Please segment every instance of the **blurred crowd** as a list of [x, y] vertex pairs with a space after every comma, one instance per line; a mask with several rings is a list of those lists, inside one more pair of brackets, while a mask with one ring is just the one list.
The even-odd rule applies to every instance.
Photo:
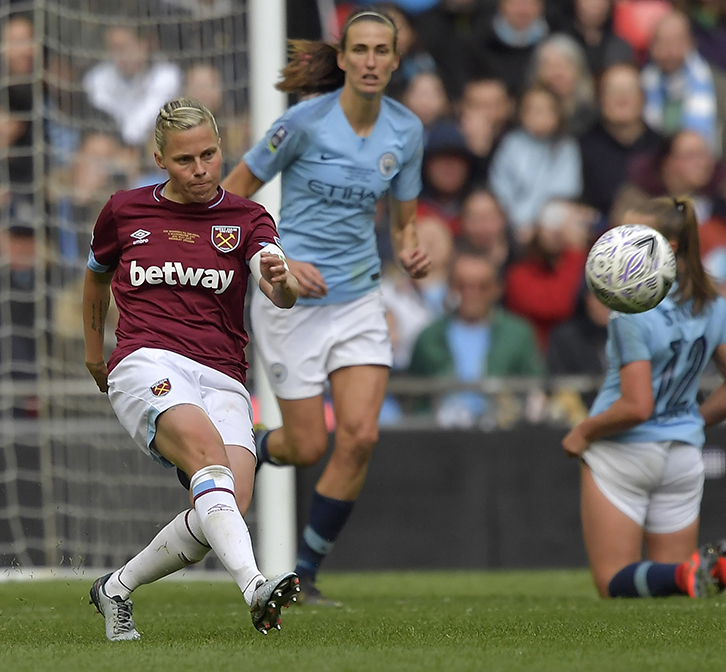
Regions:
[[[602, 376], [608, 312], [586, 289], [583, 272], [587, 250], [598, 235], [641, 201], [657, 195], [691, 196], [697, 204], [705, 263], [720, 286], [726, 287], [726, 173], [722, 162], [726, 140], [726, 0], [401, 0], [375, 3], [390, 14], [397, 25], [401, 62], [387, 92], [419, 116], [424, 126], [423, 190], [419, 203], [419, 237], [434, 261], [429, 277], [411, 281], [392, 261], [385, 203], [378, 215], [379, 246], [384, 263], [383, 289], [394, 347], [394, 374], [459, 380], [469, 388], [406, 404], [391, 396], [384, 408], [384, 420], [397, 421], [407, 412], [433, 414], [441, 425], [493, 427], [510, 425], [520, 417], [571, 423], [581, 418], [593, 396], [573, 391], [483, 394], [474, 389], [479, 381], [503, 377]], [[203, 101], [218, 117], [227, 165], [232, 167], [251, 143], [247, 113], [247, 59], [243, 0], [152, 0], [142, 3], [147, 16], [166, 16], [165, 21], [104, 24], [88, 34], [82, 48], [60, 48], [46, 35], [36, 34], [32, 13], [10, 13], [0, 28], [3, 93], [0, 99], [0, 253], [5, 261], [2, 281], [14, 291], [15, 312], [0, 311], [0, 329], [17, 324], [10, 349], [0, 342], [0, 371], [23, 377], [23, 363], [35, 358], [32, 327], [42, 309], [50, 338], [76, 339], [80, 337], [79, 288], [92, 227], [99, 209], [113, 191], [153, 183], [161, 177], [152, 161], [154, 119], [162, 102], [182, 93]], [[290, 13], [319, 14], [320, 35], [334, 36], [356, 2], [290, 2]], [[40, 268], [52, 268], [53, 300], [40, 307], [34, 288]], [[101, 0], [78, 0], [88, 12]], [[41, 174], [45, 190], [40, 199], [36, 188]]]

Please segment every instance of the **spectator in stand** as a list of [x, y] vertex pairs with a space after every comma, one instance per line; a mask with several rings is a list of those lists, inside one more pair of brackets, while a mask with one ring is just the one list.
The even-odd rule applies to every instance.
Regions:
[[393, 73], [387, 89], [387, 95], [401, 101], [404, 92], [415, 76], [421, 73], [437, 73], [436, 62], [430, 54], [424, 50], [419, 40], [412, 17], [397, 4], [390, 2], [383, 2], [376, 5], [376, 9], [387, 13], [393, 20], [397, 30], [397, 49], [399, 56], [399, 67]]
[[7, 172], [3, 179], [10, 182], [11, 188], [21, 194], [31, 197], [34, 176], [33, 157], [33, 130], [31, 119], [33, 108], [33, 89], [31, 79], [34, 68], [34, 27], [32, 21], [24, 15], [14, 15], [2, 25], [0, 48], [2, 55], [2, 74], [5, 79], [3, 94], [3, 105], [8, 105], [2, 113], [9, 115], [6, 123], [8, 128], [4, 139], [10, 155], [6, 158]]
[[490, 161], [511, 121], [514, 109], [514, 102], [508, 93], [506, 86], [502, 80], [494, 79], [480, 79], [471, 81], [466, 84], [460, 106], [460, 125], [470, 151], [475, 156], [474, 181], [486, 181]]
[[[495, 266], [484, 256], [471, 253], [460, 253], [455, 256], [451, 272], [450, 286], [457, 299], [457, 307], [454, 312], [435, 321], [421, 333], [416, 341], [409, 371], [412, 375], [431, 377], [453, 377], [460, 381], [473, 383], [487, 377], [537, 376], [542, 374], [543, 369], [532, 328], [528, 323], [497, 306], [501, 293], [501, 283]], [[445, 395], [438, 407], [437, 414], [440, 424], [453, 425], [472, 425], [483, 420], [493, 410], [491, 401], [475, 391]]]
[[[27, 221], [22, 218], [16, 218], [17, 213], [11, 211], [9, 227], [0, 229], [0, 262], [3, 268], [3, 288], [9, 295], [3, 303], [3, 309], [0, 321], [4, 334], [0, 351], [0, 363], [5, 374], [12, 380], [35, 380], [37, 373], [37, 339], [40, 326], [53, 324], [50, 303], [46, 304], [45, 315], [37, 314], [43, 312], [36, 291], [38, 261], [44, 259], [42, 248], [37, 244], [32, 217]], [[33, 396], [16, 395], [12, 408], [13, 416], [18, 418], [37, 417], [37, 399]]]
[[418, 206], [418, 217], [435, 216], [445, 220], [453, 235], [460, 235], [460, 217], [461, 205], [470, 185], [474, 159], [459, 128], [452, 121], [438, 121], [429, 131], [425, 146], [423, 161], [423, 189]]
[[675, 7], [683, 12], [689, 17], [693, 38], [702, 57], [712, 65], [721, 70], [726, 70], [726, 6], [722, 0], [674, 0]]
[[585, 58], [585, 53], [573, 37], [563, 34], [555, 34], [542, 41], [535, 50], [533, 79], [534, 83], [546, 87], [556, 95], [566, 119], [568, 133], [578, 137], [591, 128], [597, 119], [597, 110], [595, 104], [594, 83]]
[[531, 239], [535, 219], [546, 202], [553, 198], [578, 198], [582, 192], [581, 159], [577, 142], [565, 132], [565, 119], [555, 95], [544, 87], [534, 87], [525, 93], [521, 101], [520, 112], [521, 128], [507, 134], [493, 158], [490, 173], [490, 186], [514, 228], [515, 239], [520, 243], [526, 243]]
[[578, 294], [582, 280], [586, 255], [584, 244], [586, 236], [575, 206], [565, 201], [550, 201], [542, 210], [538, 218], [533, 237], [526, 256], [508, 267], [505, 277], [505, 306], [512, 312], [530, 321], [536, 329], [539, 347], [543, 353], [547, 352], [550, 334], [556, 326], [572, 317], [576, 309]]
[[160, 107], [179, 93], [182, 85], [182, 72], [175, 64], [153, 58], [150, 40], [127, 26], [117, 25], [108, 29], [105, 36], [109, 59], [98, 64], [89, 70], [83, 78], [83, 88], [93, 106], [113, 118], [123, 141], [128, 145], [141, 146], [147, 142], [153, 131], [156, 116]]
[[2, 55], [2, 62], [3, 74], [11, 79], [11, 84], [23, 79], [27, 83], [29, 77], [33, 75], [35, 50], [34, 39], [34, 27], [32, 21], [24, 15], [16, 15], [10, 17], [3, 25], [0, 34], [0, 51]]
[[[239, 86], [239, 81], [246, 81], [249, 75], [249, 54], [247, 38], [248, 34], [246, 3], [241, 0], [160, 0], [162, 10], [170, 15], [170, 21], [163, 21], [157, 26], [160, 51], [186, 70], [202, 58], [220, 70], [225, 82], [226, 98], [231, 108], [237, 113], [241, 113], [248, 105], [247, 87]], [[317, 40], [320, 28], [315, 29], [306, 21], [302, 24], [288, 25], [300, 37], [309, 30], [315, 31], [309, 37]], [[296, 2], [296, 11], [289, 18], [296, 19], [301, 3]], [[316, 10], [307, 15], [318, 15]]]
[[418, 116], [424, 126], [425, 137], [435, 122], [448, 116], [450, 109], [449, 101], [441, 78], [434, 72], [420, 72], [411, 78], [402, 96], [402, 103]]
[[393, 370], [406, 370], [409, 366], [415, 341], [421, 331], [444, 313], [449, 288], [448, 284], [451, 264], [454, 249], [453, 238], [445, 222], [432, 216], [416, 222], [419, 244], [429, 255], [431, 263], [428, 275], [424, 278], [413, 279], [401, 272], [397, 266], [391, 264], [381, 284], [383, 300], [386, 310], [393, 348]]
[[628, 162], [636, 155], [656, 151], [664, 141], [663, 137], [645, 124], [642, 117], [644, 99], [640, 85], [640, 73], [634, 65], [619, 64], [607, 68], [600, 79], [599, 96], [601, 115], [599, 122], [579, 139], [582, 160], [583, 182], [583, 200], [604, 215], [610, 212], [616, 194], [619, 188], [627, 179]]
[[[466, 383], [474, 383], [487, 377], [524, 376], [542, 375], [543, 369], [532, 328], [528, 323], [497, 306], [502, 290], [496, 267], [484, 256], [464, 252], [456, 255], [452, 266], [450, 286], [458, 305], [453, 313], [440, 318], [421, 332], [416, 342], [409, 370], [413, 376], [450, 377]], [[483, 395], [476, 392], [458, 392], [445, 395], [438, 405], [437, 416], [440, 424], [469, 426], [483, 421], [488, 422], [486, 416], [496, 412], [495, 405]]]
[[656, 25], [650, 49], [651, 62], [644, 67], [642, 73], [642, 83], [645, 96], [644, 118], [650, 126], [666, 135], [672, 135], [682, 129], [695, 131], [703, 136], [714, 151], [721, 151], [721, 126], [718, 116], [718, 101], [716, 84], [712, 68], [698, 53], [693, 44], [688, 18], [680, 12], [674, 11], [664, 16]]
[[597, 78], [607, 68], [615, 64], [624, 63], [632, 63], [634, 57], [632, 49], [629, 44], [613, 33], [612, 22], [613, 0], [574, 0], [574, 17], [568, 33], [575, 38], [584, 50], [590, 72]]
[[471, 54], [474, 44], [479, 40], [481, 33], [489, 20], [489, 14], [479, 0], [442, 0], [437, 6], [415, 17], [415, 27], [423, 50], [432, 55], [451, 100], [457, 100], [461, 97], [465, 83], [470, 76]]
[[475, 189], [468, 195], [463, 204], [461, 216], [461, 226], [462, 234], [458, 242], [459, 249], [469, 249], [485, 256], [495, 267], [499, 276], [502, 277], [505, 268], [511, 260], [512, 252], [512, 246], [509, 238], [506, 218], [494, 195], [483, 187]]
[[58, 223], [56, 244], [62, 260], [74, 267], [74, 262], [85, 261], [85, 251], [89, 248], [92, 230], [99, 212], [110, 196], [118, 190], [127, 188], [135, 166], [136, 153], [123, 146], [115, 136], [101, 131], [90, 131], [82, 139], [70, 169], [58, 172], [49, 183], [51, 213], [55, 214]]
[[33, 101], [21, 100], [10, 98], [11, 109], [0, 107], [0, 184], [11, 188], [19, 194], [30, 197], [33, 187], [32, 125], [27, 119], [29, 109], [24, 116], [17, 112], [19, 106], [25, 107]]
[[[552, 376], [604, 376], [607, 370], [607, 361], [605, 349], [610, 310], [599, 301], [589, 289], [583, 288], [580, 294], [577, 308], [574, 316], [553, 329], [548, 346], [546, 362], [548, 374]], [[594, 400], [597, 390], [593, 383], [592, 391], [582, 393], [569, 390], [560, 390], [551, 400], [561, 408], [571, 426], [580, 422], [587, 416], [587, 410]]]
[[70, 93], [77, 85], [77, 74], [73, 66], [73, 59], [66, 55], [57, 53], [51, 53], [47, 56], [44, 79], [45, 135], [49, 150], [49, 168], [68, 168], [74, 159], [80, 141], [81, 133], [77, 123], [77, 119], [91, 120], [92, 114], [86, 96], [82, 94], [74, 95]]
[[667, 140], [658, 152], [637, 157], [631, 162], [629, 172], [630, 181], [622, 186], [615, 200], [610, 218], [612, 223], [620, 222], [625, 212], [638, 207], [649, 198], [664, 195], [674, 197], [688, 196], [693, 200], [699, 222], [704, 223], [716, 213], [723, 212], [726, 175], [724, 165], [716, 160], [703, 137], [696, 132], [684, 130]]
[[[214, 115], [217, 121], [220, 132], [223, 154], [233, 159], [244, 153], [251, 146], [248, 118], [240, 115], [235, 115], [231, 103], [225, 94], [223, 78], [219, 68], [209, 63], [195, 63], [186, 70], [185, 75], [184, 96], [197, 100], [206, 106]], [[229, 165], [225, 172], [234, 167]]]
[[537, 45], [548, 35], [549, 28], [544, 16], [544, 4], [542, 0], [499, 0], [498, 11], [494, 17], [487, 32], [474, 50], [472, 77], [494, 77], [505, 82], [510, 93], [518, 95], [523, 91], [531, 58]]

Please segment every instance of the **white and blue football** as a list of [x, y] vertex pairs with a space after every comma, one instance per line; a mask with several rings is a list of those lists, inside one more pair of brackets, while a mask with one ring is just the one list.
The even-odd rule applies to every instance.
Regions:
[[592, 246], [586, 261], [586, 281], [594, 295], [611, 310], [627, 313], [640, 313], [656, 307], [666, 296], [676, 278], [676, 259], [670, 244], [662, 234], [647, 225], [634, 224], [618, 226], [605, 232]]

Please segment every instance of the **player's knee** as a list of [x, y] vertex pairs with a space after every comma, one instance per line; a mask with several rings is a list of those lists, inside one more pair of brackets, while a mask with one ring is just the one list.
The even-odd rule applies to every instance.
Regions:
[[378, 440], [378, 428], [374, 426], [370, 428], [360, 428], [350, 436], [347, 444], [346, 457], [349, 464], [353, 470], [357, 471], [366, 468], [371, 456], [373, 448]]
[[201, 442], [189, 448], [196, 463], [200, 464], [199, 468], [216, 465], [218, 465], [229, 468], [229, 460], [223, 445], [212, 442]]
[[373, 448], [378, 441], [379, 437], [379, 431], [376, 423], [367, 423], [364, 422], [346, 426], [337, 430], [346, 435], [345, 442], [353, 447], [354, 452], [369, 456]]

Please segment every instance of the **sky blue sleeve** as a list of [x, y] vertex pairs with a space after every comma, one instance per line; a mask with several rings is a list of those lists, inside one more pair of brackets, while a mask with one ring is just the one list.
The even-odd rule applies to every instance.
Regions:
[[244, 155], [243, 159], [253, 174], [263, 182], [267, 182], [293, 162], [301, 155], [306, 143], [306, 133], [296, 118], [296, 111], [293, 107], [275, 122], [267, 132], [265, 136]]
[[422, 188], [422, 162], [424, 146], [422, 128], [417, 127], [415, 134], [411, 139], [416, 144], [411, 156], [404, 164], [399, 172], [392, 181], [391, 186], [391, 193], [394, 198], [401, 202], [409, 201], [417, 198]]
[[619, 367], [636, 361], [651, 360], [652, 354], [649, 345], [648, 330], [647, 325], [641, 315], [634, 315], [620, 313], [611, 318], [608, 325], [608, 334], [613, 343]]

